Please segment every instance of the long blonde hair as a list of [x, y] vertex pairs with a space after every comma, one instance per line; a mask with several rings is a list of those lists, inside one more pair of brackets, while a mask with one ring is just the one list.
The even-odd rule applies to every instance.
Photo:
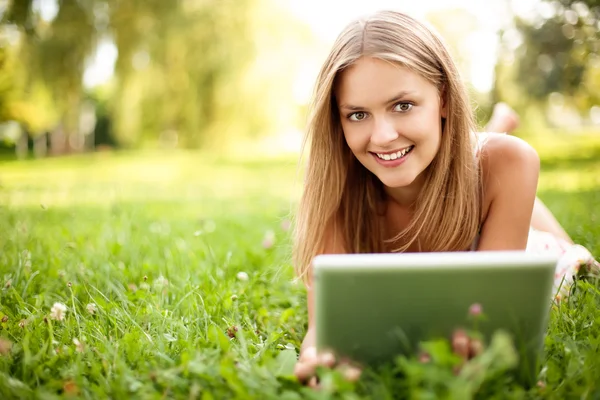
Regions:
[[[303, 192], [295, 218], [293, 260], [297, 276], [307, 280], [313, 257], [325, 251], [327, 235], [331, 236], [338, 232], [343, 239], [342, 247], [346, 253], [377, 253], [385, 251], [385, 240], [405, 243], [393, 251], [406, 251], [418, 238], [428, 245], [420, 251], [455, 251], [467, 249], [476, 237], [480, 225], [481, 203], [479, 171], [473, 157], [472, 136], [475, 124], [466, 89], [462, 82], [457, 68], [445, 44], [435, 32], [424, 24], [403, 13], [382, 10], [367, 19], [357, 20], [346, 27], [338, 37], [318, 76], [311, 106], [308, 128], [303, 147], [310, 146]], [[439, 151], [425, 173], [425, 182], [416, 202], [413, 216], [408, 227], [393, 238], [385, 238], [381, 224], [381, 205], [384, 198], [383, 184], [354, 157], [345, 141], [333, 90], [339, 73], [362, 57], [373, 57], [406, 67], [422, 76], [437, 87], [447, 108], [447, 117], [442, 126], [442, 135]]]

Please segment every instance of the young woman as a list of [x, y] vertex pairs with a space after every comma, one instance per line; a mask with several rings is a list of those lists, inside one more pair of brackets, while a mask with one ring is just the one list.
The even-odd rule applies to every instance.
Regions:
[[[332, 365], [335, 361], [331, 355], [317, 356], [315, 348], [313, 298], [310, 282], [310, 267], [313, 256], [324, 253], [347, 253], [522, 250], [542, 240], [549, 251], [566, 251], [574, 245], [554, 218], [536, 197], [539, 168], [539, 156], [526, 142], [505, 134], [477, 134], [470, 102], [456, 66], [441, 38], [424, 24], [402, 13], [384, 11], [352, 23], [339, 35], [319, 74], [307, 134], [307, 142], [310, 146], [304, 190], [298, 210], [295, 230], [294, 261], [297, 274], [307, 284], [309, 325], [296, 370], [297, 377], [314, 385], [314, 371], [317, 364]], [[575, 273], [578, 264], [561, 273]], [[350, 369], [348, 377], [357, 377], [357, 371]], [[491, 124], [500, 126], [497, 119], [492, 118]], [[594, 261], [587, 251], [590, 264]]]

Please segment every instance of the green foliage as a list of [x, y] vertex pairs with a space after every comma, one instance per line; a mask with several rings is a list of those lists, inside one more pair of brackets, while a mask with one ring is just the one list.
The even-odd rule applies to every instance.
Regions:
[[[221, 142], [230, 135], [253, 136], [276, 124], [268, 107], [269, 97], [264, 88], [253, 84], [257, 56], [263, 44], [259, 38], [286, 30], [289, 44], [303, 35], [303, 29], [283, 10], [279, 10], [271, 0], [178, 1], [140, 0], [122, 1], [116, 0], [58, 1], [58, 13], [49, 21], [43, 19], [33, 2], [13, 0], [3, 17], [0, 29], [10, 31], [16, 39], [2, 48], [0, 63], [12, 55], [10, 68], [0, 70], [0, 119], [18, 121], [34, 135], [63, 128], [68, 138], [78, 134], [82, 103], [88, 94], [83, 84], [84, 73], [100, 43], [114, 43], [118, 52], [113, 79], [107, 85], [109, 106], [101, 116], [108, 119], [116, 142], [125, 148], [176, 140], [182, 147], [201, 147]], [[268, 22], [273, 10], [277, 10], [278, 23]], [[276, 52], [276, 46], [269, 46], [271, 51]]]
[[0, 70], [4, 71], [4, 73], [0, 75], [0, 121], [9, 121], [13, 119], [12, 117], [10, 108], [13, 101], [15, 91], [14, 82], [14, 57], [4, 44], [0, 49]]
[[135, 143], [143, 137], [156, 139], [160, 134], [172, 133], [180, 136], [182, 146], [193, 147], [204, 144], [210, 140], [222, 114], [226, 114], [230, 125], [232, 110], [236, 110], [235, 118], [252, 123], [254, 117], [250, 114], [246, 114], [238, 96], [242, 90], [241, 81], [254, 55], [253, 32], [249, 29], [248, 12], [256, 5], [248, 1], [222, 1], [216, 6], [210, 2], [188, 7], [162, 2], [156, 3], [134, 2], [115, 10], [113, 27], [118, 45], [126, 48], [117, 65], [117, 77], [120, 83], [116, 89], [115, 102], [111, 110], [116, 119], [116, 129], [122, 143]]
[[506, 92], [504, 85], [511, 85], [510, 80], [514, 79], [520, 94], [525, 100], [544, 104], [552, 93], [560, 93], [583, 114], [600, 101], [597, 88], [600, 81], [598, 66], [600, 58], [600, 35], [597, 28], [600, 17], [600, 9], [596, 0], [577, 1], [569, 0], [545, 0], [539, 9], [545, 9], [546, 13], [539, 12], [534, 18], [524, 19], [519, 17], [515, 17], [515, 25], [522, 38], [522, 44], [513, 55], [515, 63], [513, 78], [502, 73], [504, 77], [498, 80], [499, 92]]
[[579, 87], [583, 79], [585, 68], [587, 62], [585, 53], [581, 54], [574, 40], [565, 36], [561, 28], [566, 24], [562, 17], [545, 20], [540, 27], [533, 27], [518, 18], [515, 25], [523, 33], [524, 41], [518, 66], [518, 80], [526, 85], [525, 88], [534, 99], [543, 99], [553, 92], [560, 92], [571, 96]]
[[32, 34], [35, 30], [35, 25], [33, 12], [32, 8], [33, 0], [24, 0], [20, 1], [11, 1], [7, 11], [3, 19], [5, 22], [15, 24], [23, 27], [28, 34]]

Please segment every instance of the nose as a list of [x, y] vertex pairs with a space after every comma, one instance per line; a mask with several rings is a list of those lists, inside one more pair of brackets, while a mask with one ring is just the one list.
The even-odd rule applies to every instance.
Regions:
[[386, 118], [379, 118], [374, 120], [373, 130], [371, 136], [371, 142], [377, 146], [384, 147], [395, 140], [399, 137], [399, 135], [393, 123]]

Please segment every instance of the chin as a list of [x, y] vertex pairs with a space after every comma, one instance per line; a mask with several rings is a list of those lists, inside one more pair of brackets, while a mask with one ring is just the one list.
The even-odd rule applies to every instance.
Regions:
[[398, 177], [388, 177], [390, 176], [384, 177], [378, 176], [378, 178], [383, 184], [385, 186], [389, 188], [401, 188], [410, 186], [414, 181], [414, 177], [408, 177], [404, 176]]

